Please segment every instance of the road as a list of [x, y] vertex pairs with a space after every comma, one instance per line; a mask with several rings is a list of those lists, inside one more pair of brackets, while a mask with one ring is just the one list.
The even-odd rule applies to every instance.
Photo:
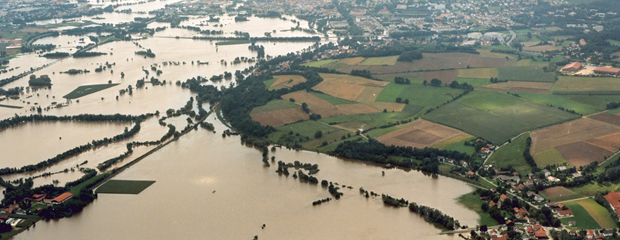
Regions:
[[506, 42], [506, 45], [511, 48], [512, 48], [511, 43], [516, 37], [517, 36], [516, 32], [515, 32], [511, 29], [509, 29], [510, 35], [511, 33], [511, 38], [510, 40]]

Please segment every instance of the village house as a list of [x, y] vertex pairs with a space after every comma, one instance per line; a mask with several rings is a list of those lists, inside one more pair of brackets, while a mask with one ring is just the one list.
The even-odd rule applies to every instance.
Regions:
[[602, 67], [598, 67], [594, 69], [593, 72], [600, 75], [607, 75], [620, 76], [620, 68]]
[[565, 72], [576, 72], [580, 70], [583, 66], [581, 63], [577, 62], [572, 62], [574, 63], [570, 63], [564, 66], [560, 71]]
[[572, 211], [570, 210], [559, 210], [558, 212], [558, 216], [561, 217], [569, 217], [573, 215]]
[[63, 203], [72, 198], [73, 196], [71, 193], [67, 192], [60, 195], [55, 198], [51, 199], [45, 199], [44, 202], [46, 204], [54, 205]]
[[604, 196], [605, 198], [609, 203], [612, 208], [616, 213], [620, 215], [620, 192], [611, 192]]

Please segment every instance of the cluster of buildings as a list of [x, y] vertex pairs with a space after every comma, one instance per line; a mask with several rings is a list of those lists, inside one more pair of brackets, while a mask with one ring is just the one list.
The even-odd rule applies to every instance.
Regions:
[[[34, 213], [30, 211], [21, 207], [20, 204], [11, 204], [6, 207], [1, 209], [0, 210], [0, 223], [10, 224], [12, 227], [16, 227], [19, 224], [24, 221], [24, 218], [16, 217], [10, 217], [16, 215], [21, 215], [25, 216]], [[51, 206], [61, 204], [67, 201], [74, 196], [70, 192], [66, 192], [53, 198], [46, 198], [47, 194], [34, 194], [30, 197], [25, 198], [25, 201], [30, 204], [37, 203]], [[35, 212], [39, 212], [43, 208], [37, 208]]]
[[560, 69], [560, 72], [567, 74], [576, 75], [594, 75], [603, 76], [616, 77], [620, 77], [620, 68], [606, 67], [600, 67], [588, 65], [585, 65], [579, 62], [573, 62], [566, 65]]

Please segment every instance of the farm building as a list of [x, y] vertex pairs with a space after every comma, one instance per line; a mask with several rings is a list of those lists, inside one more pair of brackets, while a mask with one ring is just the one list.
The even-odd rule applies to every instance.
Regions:
[[563, 72], [575, 72], [580, 70], [583, 66], [581, 63], [577, 62], [573, 62], [566, 65], [560, 70]]
[[620, 68], [602, 67], [598, 67], [593, 70], [594, 73], [602, 75], [611, 75], [620, 76]]
[[47, 204], [53, 204], [53, 205], [62, 203], [72, 198], [73, 196], [71, 193], [67, 192], [60, 195], [53, 199], [46, 199], [43, 201]]
[[611, 192], [604, 196], [614, 210], [617, 214], [620, 214], [620, 192]]

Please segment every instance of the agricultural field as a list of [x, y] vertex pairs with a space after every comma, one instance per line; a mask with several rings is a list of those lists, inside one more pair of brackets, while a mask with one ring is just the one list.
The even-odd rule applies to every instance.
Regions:
[[[270, 134], [268, 137], [271, 141], [282, 144], [286, 144], [292, 141], [300, 142], [305, 148], [314, 149], [321, 146], [324, 141], [330, 143], [336, 140], [340, 140], [343, 135], [351, 134], [351, 132], [315, 121], [303, 121], [276, 127], [276, 132]], [[322, 131], [322, 137], [316, 139], [314, 134], [318, 131]]]
[[569, 209], [573, 211], [574, 217], [563, 219], [562, 223], [574, 220], [577, 224], [577, 229], [597, 229], [601, 228], [608, 229], [617, 228], [618, 226], [612, 218], [606, 208], [600, 205], [592, 199], [582, 199], [584, 200], [573, 201], [564, 203]]
[[458, 77], [454, 80], [460, 84], [467, 83], [475, 88], [477, 87], [481, 87], [490, 84], [490, 83], [489, 79], [479, 78], [464, 78]]
[[286, 94], [281, 97], [288, 100], [293, 99], [296, 103], [300, 105], [306, 103], [312, 113], [320, 114], [323, 117], [327, 117], [342, 114], [339, 109], [328, 101], [318, 97], [316, 95], [308, 93], [304, 90], [299, 91]]
[[595, 115], [590, 116], [591, 119], [593, 119], [604, 122], [619, 126], [620, 126], [620, 116], [614, 114], [600, 113]]
[[540, 191], [540, 192], [544, 197], [549, 199], [553, 202], [582, 197], [581, 195], [564, 187], [558, 186], [557, 187], [553, 187]]
[[470, 138], [471, 135], [463, 133], [464, 132], [424, 120], [419, 119], [412, 122], [402, 125], [399, 129], [378, 137], [375, 139], [387, 145], [403, 146], [407, 146], [421, 148], [432, 146], [434, 144], [456, 137], [460, 139], [464, 138]]
[[365, 61], [366, 59], [362, 57], [356, 57], [354, 58], [347, 58], [339, 60], [338, 63], [342, 64], [351, 65], [356, 65], [361, 63]]
[[272, 100], [265, 105], [258, 107], [254, 108], [251, 112], [250, 114], [253, 115], [277, 110], [286, 109], [295, 107], [299, 107], [300, 105], [289, 101], [287, 100]]
[[550, 93], [550, 89], [554, 83], [540, 82], [534, 82], [512, 81], [506, 82], [496, 83], [484, 86], [484, 89], [499, 91], [504, 92], [518, 92], [539, 93]]
[[351, 72], [351, 70], [360, 70], [364, 69], [368, 70], [374, 74], [389, 73], [396, 73], [422, 71], [438, 70], [459, 69], [474, 68], [488, 68], [505, 67], [506, 58], [495, 58], [485, 57], [478, 54], [460, 53], [456, 52], [454, 53], [424, 53], [424, 58], [410, 62], [397, 62], [393, 65], [375, 65], [365, 66], [360, 64], [356, 65], [351, 65], [340, 63], [333, 63], [323, 66], [343, 72]]
[[462, 93], [462, 90], [445, 87], [439, 87], [425, 86], [420, 83], [415, 83], [403, 85], [404, 84], [389, 83], [378, 95], [376, 99], [377, 102], [394, 102], [397, 97], [399, 97], [403, 100], [408, 99], [410, 104], [419, 106], [423, 106], [427, 109], [439, 106], [452, 99], [459, 94]]
[[69, 99], [76, 99], [96, 92], [101, 91], [114, 86], [119, 85], [119, 83], [115, 83], [113, 84], [100, 84], [86, 85], [80, 86], [75, 89], [71, 92], [62, 97], [64, 98]]
[[392, 118], [399, 113], [393, 113], [387, 112], [389, 113], [380, 113], [357, 115], [343, 115], [328, 117], [320, 119], [320, 123], [321, 122], [332, 125], [333, 124], [340, 124], [353, 122], [358, 123], [364, 124], [372, 126], [380, 126], [385, 125], [391, 123], [395, 123], [399, 121]]
[[[361, 62], [359, 62], [359, 65], [366, 65], [364, 66], [373, 65], [394, 65], [396, 64], [399, 57], [400, 56], [387, 56], [385, 57], [374, 57], [368, 58]], [[355, 64], [351, 64], [349, 65], [353, 65]]]
[[524, 176], [532, 171], [531, 166], [524, 160], [523, 153], [525, 149], [526, 145], [526, 141], [530, 134], [524, 134], [519, 137], [515, 139], [508, 144], [503, 146], [493, 153], [487, 162], [491, 164], [495, 167], [499, 169], [505, 169], [511, 166], [522, 176]]
[[542, 105], [550, 105], [556, 107], [560, 107], [572, 110], [583, 115], [588, 115], [605, 110], [607, 103], [612, 101], [617, 97], [606, 95], [558, 95], [532, 92], [513, 91], [521, 97]]
[[377, 96], [389, 82], [372, 80], [356, 76], [337, 74], [321, 74], [321, 76], [324, 80], [312, 89], [331, 95], [335, 97], [352, 101], [365, 102], [373, 102]]
[[293, 108], [283, 109], [251, 115], [251, 117], [254, 121], [258, 122], [263, 125], [267, 126], [272, 126], [276, 127], [281, 126], [287, 124], [309, 119], [309, 114], [303, 111], [301, 107], [295, 107]]
[[566, 161], [558, 151], [554, 148], [552, 148], [536, 153], [532, 153], [532, 155], [538, 167], [544, 167], [550, 165], [560, 165], [568, 162], [566, 162]]
[[96, 193], [101, 194], [103, 193], [108, 194], [139, 194], [154, 183], [156, 181], [146, 181], [124, 180], [110, 180], [105, 183], [98, 188], [97, 187]]
[[[438, 148], [444, 150], [450, 150], [454, 151], [463, 152], [470, 155], [476, 153], [475, 147], [471, 146], [467, 146], [466, 147], [465, 142], [475, 138], [471, 137], [470, 138], [464, 139], [458, 142], [456, 142], [444, 147], [442, 145], [452, 140], [447, 140], [436, 144], [431, 147], [433, 147]], [[452, 138], [455, 140], [458, 138]]]
[[524, 45], [523, 50], [528, 51], [535, 52], [539, 52], [552, 51], [561, 50], [561, 47], [549, 45], [550, 44], [542, 45], [535, 46], [541, 42], [523, 42], [522, 44]]
[[339, 61], [334, 59], [329, 59], [327, 60], [322, 60], [310, 62], [302, 64], [301, 64], [302, 66], [313, 67], [321, 67], [325, 65], [331, 63]]
[[532, 132], [532, 145], [531, 152], [535, 159], [542, 156], [537, 154], [554, 148], [569, 164], [575, 166], [582, 166], [594, 161], [602, 161], [620, 147], [620, 128], [614, 125], [586, 118], [576, 120], [553, 126]]
[[421, 80], [429, 82], [433, 79], [438, 79], [442, 81], [442, 83], [447, 84], [453, 82], [458, 75], [458, 71], [456, 70], [446, 70], [444, 71], [436, 71], [422, 72], [421, 75]]
[[554, 73], [545, 73], [540, 66], [514, 66], [512, 67], [508, 67], [498, 68], [498, 79], [501, 80], [518, 81], [541, 82], [548, 82], [552, 83], [555, 82], [555, 77], [556, 77]]
[[402, 73], [392, 73], [376, 74], [372, 75], [372, 77], [388, 81], [393, 82], [395, 77], [401, 77], [410, 79], [412, 82], [416, 81], [421, 82], [420, 77], [421, 79], [421, 72], [406, 72]]
[[459, 69], [458, 72], [458, 77], [463, 78], [478, 78], [489, 79], [493, 77], [497, 77], [498, 76], [498, 72], [497, 68], [477, 68], [471, 69]]
[[514, 136], [526, 131], [556, 124], [577, 118], [577, 116], [566, 112], [532, 103], [513, 96], [492, 91], [481, 91], [477, 90], [456, 101], [446, 105], [424, 116], [425, 119], [462, 130], [475, 136], [479, 136], [496, 144], [500, 144], [505, 142]]
[[271, 85], [267, 87], [270, 90], [276, 90], [284, 88], [290, 88], [300, 83], [306, 82], [306, 80], [303, 76], [297, 75], [277, 75], [275, 76], [274, 77], [275, 81], [271, 82]]
[[565, 76], [561, 76], [551, 89], [554, 94], [590, 94], [597, 95], [595, 94], [605, 95], [616, 94], [620, 94], [620, 79], [616, 78], [594, 77], [585, 77]]

